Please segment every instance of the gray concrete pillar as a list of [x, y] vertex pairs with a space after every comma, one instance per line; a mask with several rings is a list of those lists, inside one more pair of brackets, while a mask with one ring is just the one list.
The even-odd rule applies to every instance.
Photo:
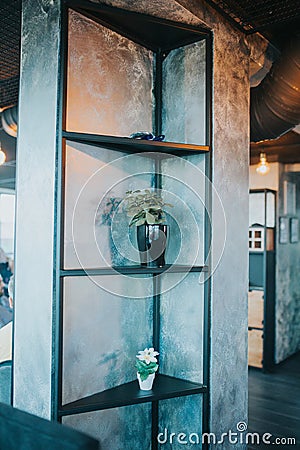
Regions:
[[57, 166], [57, 148], [60, 142], [57, 134], [60, 32], [60, 0], [24, 0], [22, 18], [21, 73], [20, 82], [18, 143], [17, 152], [17, 171], [16, 184], [17, 192], [16, 217], [15, 308], [14, 335], [14, 391], [13, 400], [14, 406], [46, 418], [51, 418], [53, 388], [51, 378], [54, 341], [53, 332], [54, 297], [55, 287], [54, 268], [56, 263], [54, 234]]

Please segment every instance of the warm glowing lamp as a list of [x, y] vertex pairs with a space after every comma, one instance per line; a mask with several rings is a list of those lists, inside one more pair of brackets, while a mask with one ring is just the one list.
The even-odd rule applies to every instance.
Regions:
[[270, 166], [268, 162], [267, 161], [266, 154], [264, 153], [260, 153], [260, 161], [257, 168], [256, 167], [256, 172], [261, 175], [266, 175], [270, 170]]
[[1, 147], [1, 143], [0, 146], [0, 165], [3, 165], [6, 159], [6, 155], [5, 154], [2, 150]]

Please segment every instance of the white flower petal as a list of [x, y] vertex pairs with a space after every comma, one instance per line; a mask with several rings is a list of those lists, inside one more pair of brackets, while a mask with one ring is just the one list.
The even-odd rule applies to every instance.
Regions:
[[160, 354], [156, 351], [155, 351], [153, 347], [151, 348], [145, 348], [143, 351], [139, 351], [137, 356], [136, 354], [136, 356], [139, 360], [144, 361], [147, 365], [151, 363], [152, 362], [157, 363], [157, 358], [154, 357], [157, 355], [159, 355]]

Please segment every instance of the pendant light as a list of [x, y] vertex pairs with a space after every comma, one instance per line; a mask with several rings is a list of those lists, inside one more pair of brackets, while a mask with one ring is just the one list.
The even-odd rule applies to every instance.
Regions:
[[0, 166], [4, 164], [6, 160], [6, 154], [2, 151], [1, 144], [0, 142]]
[[257, 168], [256, 167], [256, 172], [261, 175], [265, 175], [269, 173], [270, 169], [270, 166], [268, 162], [267, 163], [266, 153], [260, 153], [260, 161]]

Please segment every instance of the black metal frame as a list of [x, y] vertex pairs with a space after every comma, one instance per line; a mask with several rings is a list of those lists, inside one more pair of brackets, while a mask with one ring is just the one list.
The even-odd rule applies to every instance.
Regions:
[[[207, 394], [203, 396], [203, 418], [202, 425], [203, 433], [210, 431], [211, 414], [210, 389], [210, 372], [211, 350], [211, 323], [212, 319], [211, 302], [211, 255], [212, 229], [210, 219], [212, 216], [212, 200], [211, 183], [213, 178], [212, 171], [212, 161], [213, 125], [212, 121], [213, 101], [213, 90], [212, 86], [213, 74], [213, 34], [209, 33], [206, 42], [206, 119], [206, 144], [210, 146], [210, 151], [206, 158], [206, 186], [205, 190], [206, 194], [205, 203], [206, 203], [205, 226], [205, 246], [204, 250], [205, 256], [205, 261], [208, 267], [208, 273], [207, 280], [204, 287], [204, 327], [203, 336], [204, 340], [203, 347], [203, 382], [208, 388]], [[209, 444], [207, 443], [202, 444], [203, 449], [209, 449]]]
[[[121, 147], [123, 151], [136, 153], [152, 151], [155, 160], [156, 172], [154, 187], [161, 188], [162, 183], [160, 171], [162, 157], [156, 158], [154, 151], [165, 152], [165, 157], [174, 154], [182, 156], [195, 153], [206, 153], [206, 174], [211, 181], [212, 106], [212, 32], [195, 27], [166, 20], [114, 8], [81, 0], [66, 1], [62, 6], [61, 49], [61, 63], [59, 92], [60, 102], [58, 106], [59, 112], [59, 130], [57, 138], [57, 196], [56, 200], [57, 222], [55, 231], [57, 262], [55, 269], [54, 284], [55, 311], [53, 329], [52, 404], [52, 419], [59, 421], [67, 414], [77, 414], [76, 410], [69, 409], [69, 405], [62, 405], [63, 337], [63, 281], [65, 277], [127, 273], [132, 274], [152, 273], [154, 291], [153, 302], [154, 309], [153, 320], [153, 346], [159, 350], [160, 310], [160, 274], [167, 270], [171, 272], [209, 272], [208, 266], [185, 267], [177, 265], [154, 269], [138, 267], [119, 267], [85, 270], [64, 270], [64, 221], [66, 146], [67, 139], [96, 146], [116, 149]], [[74, 9], [98, 22], [101, 11], [117, 11], [118, 18], [129, 15], [135, 20], [140, 16], [145, 23], [152, 23], [178, 31], [182, 30], [185, 33], [182, 46], [206, 38], [206, 146], [168, 143], [132, 141], [128, 142], [125, 138], [110, 137], [67, 132], [65, 127], [66, 121], [66, 92], [68, 45], [68, 8]], [[131, 404], [147, 401], [152, 401], [152, 450], [157, 449], [158, 420], [158, 401], [162, 399], [195, 394], [201, 394], [203, 398], [203, 417], [202, 432], [209, 432], [210, 411], [209, 388], [210, 346], [210, 278], [208, 274], [204, 290], [204, 328], [203, 369], [203, 384], [174, 379], [173, 383], [180, 385], [173, 393], [162, 390], [144, 396], [139, 394]], [[161, 135], [162, 81], [162, 61], [173, 47], [170, 43], [164, 48], [156, 49], [154, 93], [156, 104], [154, 122], [154, 132]], [[211, 242], [210, 222], [211, 204], [210, 186], [206, 190], [207, 211], [205, 219], [205, 258], [208, 258]], [[129, 35], [128, 30], [123, 30], [113, 25], [104, 23], [110, 28], [138, 43], [145, 45], [136, 35]], [[79, 409], [82, 412], [103, 409], [105, 403], [92, 407], [86, 403], [87, 399], [82, 399], [74, 403], [82, 403]], [[158, 375], [160, 385], [164, 386], [165, 380], [172, 382], [172, 377]], [[105, 408], [118, 406], [110, 406], [106, 404]], [[123, 389], [122, 385], [115, 389]], [[180, 386], [185, 388], [180, 392]], [[95, 10], [98, 15], [94, 18]]]
[[61, 24], [60, 47], [60, 59], [58, 91], [58, 121], [56, 145], [57, 149], [56, 170], [56, 196], [55, 200], [56, 214], [56, 222], [54, 225], [54, 234], [56, 246], [54, 252], [56, 256], [55, 260], [56, 264], [54, 268], [54, 280], [53, 297], [55, 300], [53, 308], [52, 347], [52, 351], [53, 355], [52, 359], [51, 392], [52, 396], [51, 407], [51, 419], [61, 422], [58, 412], [62, 397], [62, 389], [63, 369], [62, 365], [63, 345], [63, 301], [62, 297], [63, 289], [63, 278], [61, 277], [60, 270], [64, 265], [64, 248], [63, 244], [64, 234], [65, 183], [65, 160], [66, 156], [65, 147], [65, 142], [63, 139], [63, 133], [66, 123], [66, 102], [67, 72], [68, 25], [67, 9], [63, 3], [61, 6]]
[[[263, 252], [263, 263], [262, 286], [249, 286], [250, 290], [262, 290], [264, 299], [264, 315], [262, 328], [249, 326], [247, 330], [259, 330], [263, 332], [263, 352], [262, 369], [265, 371], [271, 371], [274, 367], [275, 359], [275, 274], [276, 252], [276, 219], [277, 191], [270, 189], [251, 189], [248, 194], [264, 194], [264, 238], [265, 244]], [[267, 197], [268, 193], [274, 194], [274, 205], [275, 209], [274, 216], [274, 250], [267, 250], [266, 246], [267, 240]], [[259, 254], [261, 252], [255, 252], [255, 254]]]

